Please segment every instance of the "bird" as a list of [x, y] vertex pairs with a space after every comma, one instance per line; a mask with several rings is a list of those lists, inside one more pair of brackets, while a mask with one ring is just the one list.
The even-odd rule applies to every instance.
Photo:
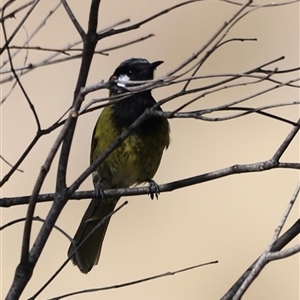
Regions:
[[[104, 189], [126, 188], [148, 182], [150, 191], [153, 186], [156, 194], [159, 186], [152, 180], [160, 164], [164, 150], [168, 148], [170, 141], [170, 127], [167, 118], [160, 115], [147, 117], [96, 169], [92, 175], [95, 188], [95, 196], [91, 201], [83, 217], [68, 251], [68, 257], [72, 257], [73, 264], [77, 266], [82, 273], [87, 274], [94, 266], [98, 264], [103, 242], [110, 219], [110, 215], [114, 210], [120, 197], [104, 198], [103, 193]], [[139, 92], [130, 94], [127, 98], [113, 102], [104, 108], [97, 121], [92, 136], [90, 159], [90, 163], [94, 162], [116, 139], [122, 133], [148, 109], [157, 104], [149, 89]], [[150, 62], [143, 58], [131, 58], [122, 62], [115, 70], [113, 74], [108, 81], [112, 83], [109, 94], [113, 96], [128, 92], [129, 82], [152, 80], [156, 69], [163, 61]], [[153, 110], [162, 111], [161, 107], [157, 105]], [[101, 222], [92, 234], [89, 233]], [[77, 249], [76, 248], [83, 241], [82, 245]]]

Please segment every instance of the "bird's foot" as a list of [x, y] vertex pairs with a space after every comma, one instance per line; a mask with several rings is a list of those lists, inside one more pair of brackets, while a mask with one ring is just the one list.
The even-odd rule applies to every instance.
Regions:
[[102, 183], [100, 182], [98, 182], [94, 184], [95, 199], [99, 201], [99, 202], [103, 201], [104, 197], [104, 187]]
[[153, 200], [155, 195], [156, 200], [157, 198], [158, 200], [158, 196], [160, 193], [159, 186], [154, 180], [150, 180], [148, 181], [149, 185], [149, 194], [151, 199]]

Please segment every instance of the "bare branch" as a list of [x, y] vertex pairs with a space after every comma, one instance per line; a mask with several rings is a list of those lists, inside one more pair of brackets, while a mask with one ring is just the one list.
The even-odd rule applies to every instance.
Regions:
[[[23, 10], [29, 6], [32, 6], [30, 5], [34, 4], [35, 0], [31, 1], [29, 1], [29, 2], [17, 8], [13, 11], [9, 13], [1, 18], [0, 19], [1, 24], [3, 22], [7, 19], [11, 18], [15, 18], [15, 15], [19, 12]], [[4, 8], [0, 7], [0, 12], [4, 10], [2, 9]]]
[[294, 138], [298, 132], [299, 131], [300, 119], [299, 119], [297, 123], [299, 125], [294, 127], [286, 138], [276, 152], [272, 158], [272, 160], [276, 161], [280, 161], [279, 160], [287, 148]]
[[[295, 238], [300, 232], [300, 219], [298, 219], [275, 243], [272, 248], [271, 252], [267, 255], [271, 255], [271, 253], [275, 253], [279, 251], [283, 248]], [[240, 287], [244, 281], [248, 276], [257, 262], [257, 259], [244, 273], [229, 290], [221, 299], [222, 300], [232, 300], [232, 298]]]
[[[26, 218], [19, 218], [7, 223], [2, 226], [0, 226], [0, 231], [2, 231], [9, 227], [18, 223], [26, 221]], [[72, 241], [72, 238], [62, 229], [56, 225], [54, 225], [54, 229], [58, 230], [61, 233], [70, 241]], [[45, 219], [41, 218], [38, 216], [32, 218], [33, 221], [38, 221], [44, 223], [45, 221]]]
[[[2, 159], [5, 163], [11, 167], [13, 167], [13, 165], [6, 160], [2, 155], [0, 155], [0, 159]], [[18, 171], [22, 173], [25, 171], [20, 169], [15, 169]]]
[[[32, 103], [28, 95], [19, 78], [14, 69], [12, 58], [11, 56], [9, 47], [8, 46], [7, 51], [8, 55], [10, 64], [11, 70], [26, 100], [32, 112], [36, 123], [37, 128], [38, 132], [41, 128], [39, 119], [33, 104]], [[8, 44], [8, 40], [5, 25], [4, 21], [2, 24], [2, 27], [4, 35], [5, 42]], [[4, 10], [3, 11], [4, 13]]]
[[136, 43], [141, 42], [148, 39], [155, 36], [153, 35], [155, 34], [149, 34], [149, 35], [136, 39], [133, 40], [125, 43], [120, 44], [116, 46], [111, 47], [104, 49], [95, 51], [95, 53], [102, 54], [106, 52], [115, 50], [131, 45]]
[[[233, 296], [232, 300], [240, 300], [243, 295], [249, 287], [254, 280], [259, 274], [268, 262], [268, 258], [273, 257], [278, 257], [281, 255], [269, 255], [273, 248], [284, 225], [298, 196], [300, 189], [300, 182], [298, 184], [295, 191], [281, 220], [278, 226], [275, 231], [272, 241], [269, 245], [264, 252], [254, 264], [251, 271], [247, 277]], [[292, 255], [292, 253], [299, 252], [299, 245], [291, 250], [293, 251], [289, 250], [285, 251], [283, 256], [286, 255]]]
[[0, 187], [4, 185], [9, 179], [12, 175], [18, 168], [20, 165], [24, 160], [33, 148], [35, 144], [36, 144], [40, 137], [40, 134], [37, 134], [30, 143], [21, 156], [18, 160], [14, 165], [10, 171], [4, 176], [0, 182]]
[[[55, 155], [70, 125], [71, 121], [74, 116], [74, 111], [71, 111], [68, 119], [61, 131], [52, 148], [43, 166], [35, 184], [30, 200], [28, 207], [24, 229], [22, 245], [21, 258], [20, 264], [18, 266], [15, 273], [15, 278], [6, 299], [15, 299], [19, 297], [32, 275], [33, 269], [38, 259], [45, 244], [40, 241], [41, 237], [41, 234], [39, 234], [33, 246], [31, 251], [29, 253], [30, 236], [32, 224], [32, 220], [36, 204], [36, 199], [40, 191], [42, 185], [52, 163]], [[42, 227], [41, 232], [45, 227], [50, 233], [54, 225], [56, 219], [49, 223], [49, 217], [47, 217], [45, 222]], [[44, 234], [44, 239], [46, 237]], [[57, 219], [58, 213], [56, 217]]]
[[[68, 238], [74, 246], [75, 251], [76, 250], [81, 247], [81, 246], [88, 237], [100, 226], [104, 223], [106, 219], [111, 217], [111, 216], [115, 214], [119, 211], [126, 205], [128, 204], [128, 201], [125, 201], [124, 203], [117, 208], [111, 213], [103, 218], [99, 220], [99, 222], [93, 229], [90, 233], [80, 244], [76, 245], [74, 245], [73, 240]], [[30, 300], [32, 300], [36, 298], [46, 287], [50, 284], [63, 269], [71, 259], [75, 253], [73, 253], [73, 255], [67, 258], [65, 261], [43, 286], [31, 297], [30, 296]]]
[[[299, 0], [294, 0], [290, 1], [286, 1], [278, 3], [272, 2], [268, 4], [264, 5], [263, 7], [274, 7], [289, 5], [295, 3], [299, 2]], [[230, 0], [218, 0], [220, 1], [240, 6], [242, 5], [241, 3]], [[250, 7], [258, 8], [262, 7], [262, 6], [260, 5], [251, 4]]]
[[83, 41], [85, 37], [85, 33], [84, 31], [77, 20], [69, 6], [66, 0], [61, 0], [61, 2], [63, 5], [71, 21], [78, 32], [82, 39]]
[[298, 253], [300, 252], [300, 244], [298, 244], [288, 249], [277, 252], [271, 252], [266, 255], [266, 260], [271, 261], [276, 260], [283, 259]]
[[204, 0], [191, 0], [189, 1], [183, 2], [165, 9], [158, 13], [146, 19], [134, 24], [130, 26], [119, 29], [113, 29], [113, 28], [99, 34], [98, 35], [98, 40], [111, 36], [125, 32], [137, 29], [141, 27], [143, 25], [157, 18], [170, 12], [171, 11], [186, 5], [193, 4], [191, 3], [203, 1]]
[[[77, 51], [82, 51], [82, 49], [71, 49], [65, 50], [59, 49], [49, 48], [38, 46], [10, 46], [10, 49], [21, 49], [42, 51], [51, 52], [56, 52], [69, 56], [70, 54], [66, 52]], [[22, 70], [24, 70], [23, 68]]]
[[[227, 167], [222, 169], [199, 175], [159, 185], [160, 193], [174, 191], [174, 190], [217, 179], [236, 174], [257, 172], [261, 172], [273, 169], [286, 168], [300, 170], [300, 163], [290, 163], [278, 162], [270, 160], [249, 164], [239, 164]], [[140, 186], [140, 187], [116, 189], [111, 189], [103, 190], [103, 195], [108, 198], [113, 197], [129, 196], [148, 195], [149, 193], [149, 187]], [[0, 207], [8, 207], [18, 205], [23, 205], [29, 203], [30, 196], [21, 196], [23, 197], [1, 198], [0, 201]], [[70, 193], [70, 188], [78, 182], [76, 180], [70, 187], [68, 191], [69, 195], [68, 198], [76, 200], [87, 199], [95, 197], [94, 190]], [[37, 202], [47, 202], [55, 200], [55, 194], [51, 193], [46, 194], [40, 194], [37, 199]]]
[[[8, 92], [2, 99], [0, 103], [0, 106], [3, 105], [3, 104], [9, 97], [18, 83], [18, 82], [19, 81], [15, 80], [11, 88]], [[26, 51], [26, 54], [24, 58], [24, 64], [26, 64], [28, 57], [28, 51]], [[16, 74], [16, 75], [19, 79], [22, 75], [23, 73], [23, 71], [22, 69], [19, 75]], [[24, 28], [27, 36], [28, 38], [28, 34], [26, 29]], [[12, 55], [10, 57], [12, 60]]]
[[[36, 27], [23, 44], [23, 47], [27, 46], [29, 43], [36, 35], [46, 24], [47, 22], [53, 14], [57, 11], [61, 4], [60, 1], [50, 10], [50, 11], [46, 16]], [[18, 55], [23, 48], [22, 47], [16, 51], [12, 53], [11, 52], [11, 57], [13, 58]], [[8, 62], [9, 64], [9, 59], [1, 61], [1, 70]], [[15, 68], [16, 71], [22, 71], [26, 68]], [[11, 70], [8, 70], [8, 72], [11, 72]], [[5, 73], [4, 71], [3, 75]]]
[[86, 293], [96, 292], [106, 290], [115, 289], [137, 284], [148, 281], [153, 280], [164, 277], [178, 274], [179, 273], [188, 271], [201, 267], [218, 263], [218, 261], [212, 261], [205, 263], [196, 265], [182, 269], [177, 270], [175, 271], [171, 271], [164, 273], [145, 278], [140, 279], [133, 281], [106, 287], [89, 289], [73, 292], [48, 299], [49, 300], [56, 300], [68, 297], [75, 295]]
[[[24, 23], [27, 19], [36, 6], [39, 2], [41, 0], [35, 0], [32, 5], [31, 7], [21, 21], [9, 38], [7, 40], [2, 48], [0, 48], [0, 55], [6, 50], [9, 44], [15, 36]], [[4, 15], [3, 15], [5, 10], [7, 7], [9, 5], [15, 1], [16, 0], [11, 0], [4, 5], [2, 9], [2, 13], [1, 17], [3, 20]], [[4, 22], [1, 23], [4, 24]]]

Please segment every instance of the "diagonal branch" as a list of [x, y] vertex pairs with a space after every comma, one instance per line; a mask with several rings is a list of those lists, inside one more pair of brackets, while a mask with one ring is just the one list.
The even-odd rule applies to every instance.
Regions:
[[[261, 256], [257, 260], [252, 267], [251, 271], [234, 294], [232, 300], [239, 300], [243, 296], [246, 291], [269, 261], [268, 256], [272, 256], [271, 252], [275, 252], [274, 247], [282, 228], [286, 221], [297, 198], [300, 191], [300, 182], [298, 184], [295, 191], [281, 220], [278, 226], [275, 231], [272, 241]], [[285, 255], [291, 255], [299, 249], [299, 245], [291, 251], [286, 251]], [[276, 258], [279, 258], [278, 255], [275, 254]]]
[[218, 261], [211, 261], [209, 262], [200, 264], [185, 268], [174, 271], [170, 271], [165, 273], [160, 274], [145, 278], [139, 279], [134, 281], [118, 284], [112, 286], [108, 286], [104, 287], [87, 289], [69, 293], [63, 295], [57, 296], [53, 298], [47, 300], [56, 300], [76, 295], [81, 294], [95, 292], [99, 292], [99, 291], [115, 289], [137, 284], [148, 281], [153, 280], [164, 277], [174, 275], [194, 269], [205, 266], [218, 263]]
[[[7, 19], [11, 18], [15, 18], [15, 15], [19, 12], [23, 10], [29, 6], [31, 6], [35, 1], [36, 0], [32, 0], [23, 5], [17, 8], [13, 11], [6, 15], [0, 18], [0, 23], [4, 22]], [[0, 11], [4, 10], [3, 9], [1, 6]]]
[[[73, 255], [67, 258], [65, 261], [56, 271], [47, 281], [33, 296], [28, 299], [30, 300], [34, 300], [57, 276], [64, 268], [71, 259], [75, 253], [73, 253]], [[124, 206], [128, 204], [128, 201], [125, 201], [125, 202], [108, 215], [101, 219], [99, 222], [93, 229], [89, 234], [80, 244], [76, 245], [73, 244], [75, 249], [76, 250], [81, 247], [81, 246], [88, 237], [100, 226], [104, 223], [107, 218], [109, 218], [116, 213], [121, 210]], [[68, 237], [68, 239], [72, 242], [70, 243], [74, 243], [73, 240]]]
[[[11, 35], [7, 40], [2, 48], [0, 48], [0, 56], [8, 47], [8, 46], [15, 36], [25, 22], [40, 0], [35, 0], [31, 7], [18, 25], [14, 31]], [[1, 18], [3, 19], [4, 10], [13, 2], [16, 0], [10, 0], [12, 1], [8, 1], [3, 7], [2, 10], [2, 14]]]
[[298, 132], [300, 128], [299, 125], [300, 125], [300, 118], [297, 123], [298, 125], [298, 126], [294, 126], [293, 128], [290, 132], [286, 138], [277, 150], [272, 158], [272, 160], [276, 161], [280, 161], [279, 160], [283, 154], [294, 138]]
[[[33, 104], [30, 99], [26, 91], [21, 82], [19, 77], [16, 73], [14, 69], [13, 62], [10, 51], [9, 47], [7, 47], [7, 52], [9, 59], [11, 70], [26, 100], [32, 112], [36, 123], [37, 128], [38, 132], [41, 128], [40, 122], [36, 111]], [[4, 36], [5, 42], [8, 43], [8, 41], [5, 24], [3, 21], [2, 25]], [[3, 12], [4, 14], [4, 9]]]
[[83, 41], [85, 37], [85, 33], [83, 29], [80, 25], [73, 13], [66, 0], [61, 0], [61, 2], [63, 5], [71, 21], [81, 37], [81, 38]]
[[111, 29], [106, 31], [99, 34], [98, 35], [98, 40], [111, 36], [122, 33], [137, 29], [141, 27], [143, 25], [157, 18], [170, 12], [171, 11], [186, 5], [192, 4], [192, 3], [204, 1], [205, 0], [189, 0], [170, 7], [166, 9], [165, 9], [158, 13], [146, 19], [124, 28], [116, 29]]
[[[289, 243], [298, 235], [300, 234], [300, 219], [298, 219], [280, 238], [276, 241], [271, 250], [270, 254], [280, 251], [282, 249]], [[243, 274], [235, 283], [226, 293], [221, 299], [222, 300], [232, 300], [237, 291], [240, 287], [244, 281], [249, 275], [253, 269], [258, 259], [243, 273]]]

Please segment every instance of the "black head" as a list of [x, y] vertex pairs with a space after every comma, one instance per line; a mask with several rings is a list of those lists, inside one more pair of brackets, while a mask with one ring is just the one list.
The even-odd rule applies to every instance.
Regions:
[[153, 75], [155, 68], [164, 62], [162, 61], [158, 61], [151, 63], [150, 64], [148, 60], [140, 58], [133, 58], [126, 60], [120, 64], [111, 77], [110, 80], [115, 80], [124, 81], [124, 85], [123, 83], [118, 83], [118, 86], [125, 88], [125, 82], [130, 80], [133, 81], [138, 81], [151, 80], [153, 79]]

